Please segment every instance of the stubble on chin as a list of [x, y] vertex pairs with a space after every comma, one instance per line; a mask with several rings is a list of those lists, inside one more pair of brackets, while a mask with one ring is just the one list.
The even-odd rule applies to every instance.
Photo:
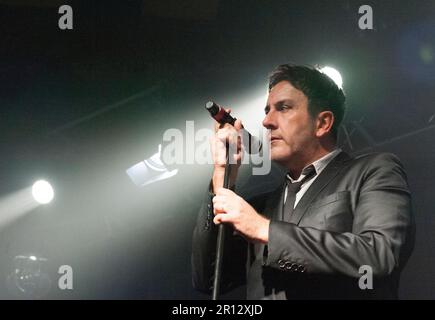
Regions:
[[283, 150], [271, 150], [271, 160], [277, 163], [282, 165], [286, 165], [288, 163], [289, 159], [289, 155]]

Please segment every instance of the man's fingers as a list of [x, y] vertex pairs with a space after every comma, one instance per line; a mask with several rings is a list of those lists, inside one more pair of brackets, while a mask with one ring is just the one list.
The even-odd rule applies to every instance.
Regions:
[[237, 130], [238, 131], [242, 129], [242, 124], [240, 120], [238, 119], [237, 119], [234, 124], [234, 126]]
[[[233, 127], [238, 131], [243, 128], [241, 120], [237, 119], [236, 120], [234, 124], [235, 125], [231, 125], [227, 123], [222, 124], [218, 122], [215, 123], [215, 128], [214, 126], [215, 132], [218, 132], [219, 129], [221, 129], [229, 127]], [[231, 113], [231, 108], [224, 108], [227, 113]]]
[[214, 217], [213, 221], [215, 224], [226, 223], [231, 222], [231, 216], [230, 216], [227, 214], [218, 214]]
[[217, 217], [221, 216], [219, 214], [215, 216], [213, 220], [214, 224], [216, 224], [216, 225], [221, 223], [221, 222], [220, 218]]
[[[222, 124], [218, 122], [216, 122], [215, 125], [215, 132], [219, 131], [218, 130], [222, 128], [226, 125], [228, 124]], [[223, 109], [228, 113], [232, 112], [231, 111], [231, 109], [229, 108], [224, 109], [226, 108]]]
[[227, 127], [225, 127], [223, 128], [218, 130], [216, 134], [216, 137], [223, 142], [227, 141], [233, 134], [231, 128]]
[[217, 193], [213, 198], [213, 200], [212, 198], [213, 204], [214, 204], [222, 202], [223, 202], [227, 199], [223, 196], [221, 195], [217, 195]]
[[214, 196], [212, 200], [213, 204], [213, 211], [215, 215], [221, 213], [225, 213], [226, 211], [226, 204], [225, 197], [223, 196]]
[[215, 122], [215, 132], [218, 132], [218, 130], [225, 128], [231, 127], [229, 128], [233, 127], [232, 125], [228, 123], [224, 123], [222, 124], [218, 122]]
[[223, 209], [221, 208], [223, 207], [218, 206], [214, 206], [213, 209], [213, 214], [215, 215], [220, 214], [224, 214], [227, 212]]
[[242, 160], [242, 155], [238, 153], [239, 154], [234, 154], [233, 157], [233, 163], [237, 164], [238, 163]]
[[241, 149], [242, 145], [242, 138], [240, 132], [238, 132], [235, 128], [231, 127], [226, 132], [226, 137], [221, 140], [222, 142], [228, 141], [234, 150], [234, 151], [239, 150]]
[[236, 195], [232, 190], [224, 188], [219, 188], [216, 192], [216, 196], [235, 195]]

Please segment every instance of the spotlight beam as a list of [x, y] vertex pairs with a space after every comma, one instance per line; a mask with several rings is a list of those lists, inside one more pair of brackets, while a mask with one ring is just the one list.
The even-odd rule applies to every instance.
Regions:
[[1, 198], [0, 199], [0, 229], [6, 226], [12, 222], [18, 219], [38, 207], [40, 205], [32, 197], [31, 192], [31, 188], [29, 187], [10, 194]]

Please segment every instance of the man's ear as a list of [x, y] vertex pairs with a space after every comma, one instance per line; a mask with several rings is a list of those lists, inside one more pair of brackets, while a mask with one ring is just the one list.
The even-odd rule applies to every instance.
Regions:
[[316, 137], [322, 137], [331, 132], [332, 132], [332, 127], [334, 123], [335, 120], [333, 112], [329, 111], [323, 111], [318, 114], [316, 122]]

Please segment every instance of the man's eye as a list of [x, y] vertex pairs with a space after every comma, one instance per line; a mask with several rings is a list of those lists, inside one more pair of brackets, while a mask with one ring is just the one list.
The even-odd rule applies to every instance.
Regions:
[[292, 105], [282, 104], [284, 105], [279, 106], [279, 108], [276, 108], [280, 111], [284, 111], [290, 109], [294, 108], [293, 107]]

